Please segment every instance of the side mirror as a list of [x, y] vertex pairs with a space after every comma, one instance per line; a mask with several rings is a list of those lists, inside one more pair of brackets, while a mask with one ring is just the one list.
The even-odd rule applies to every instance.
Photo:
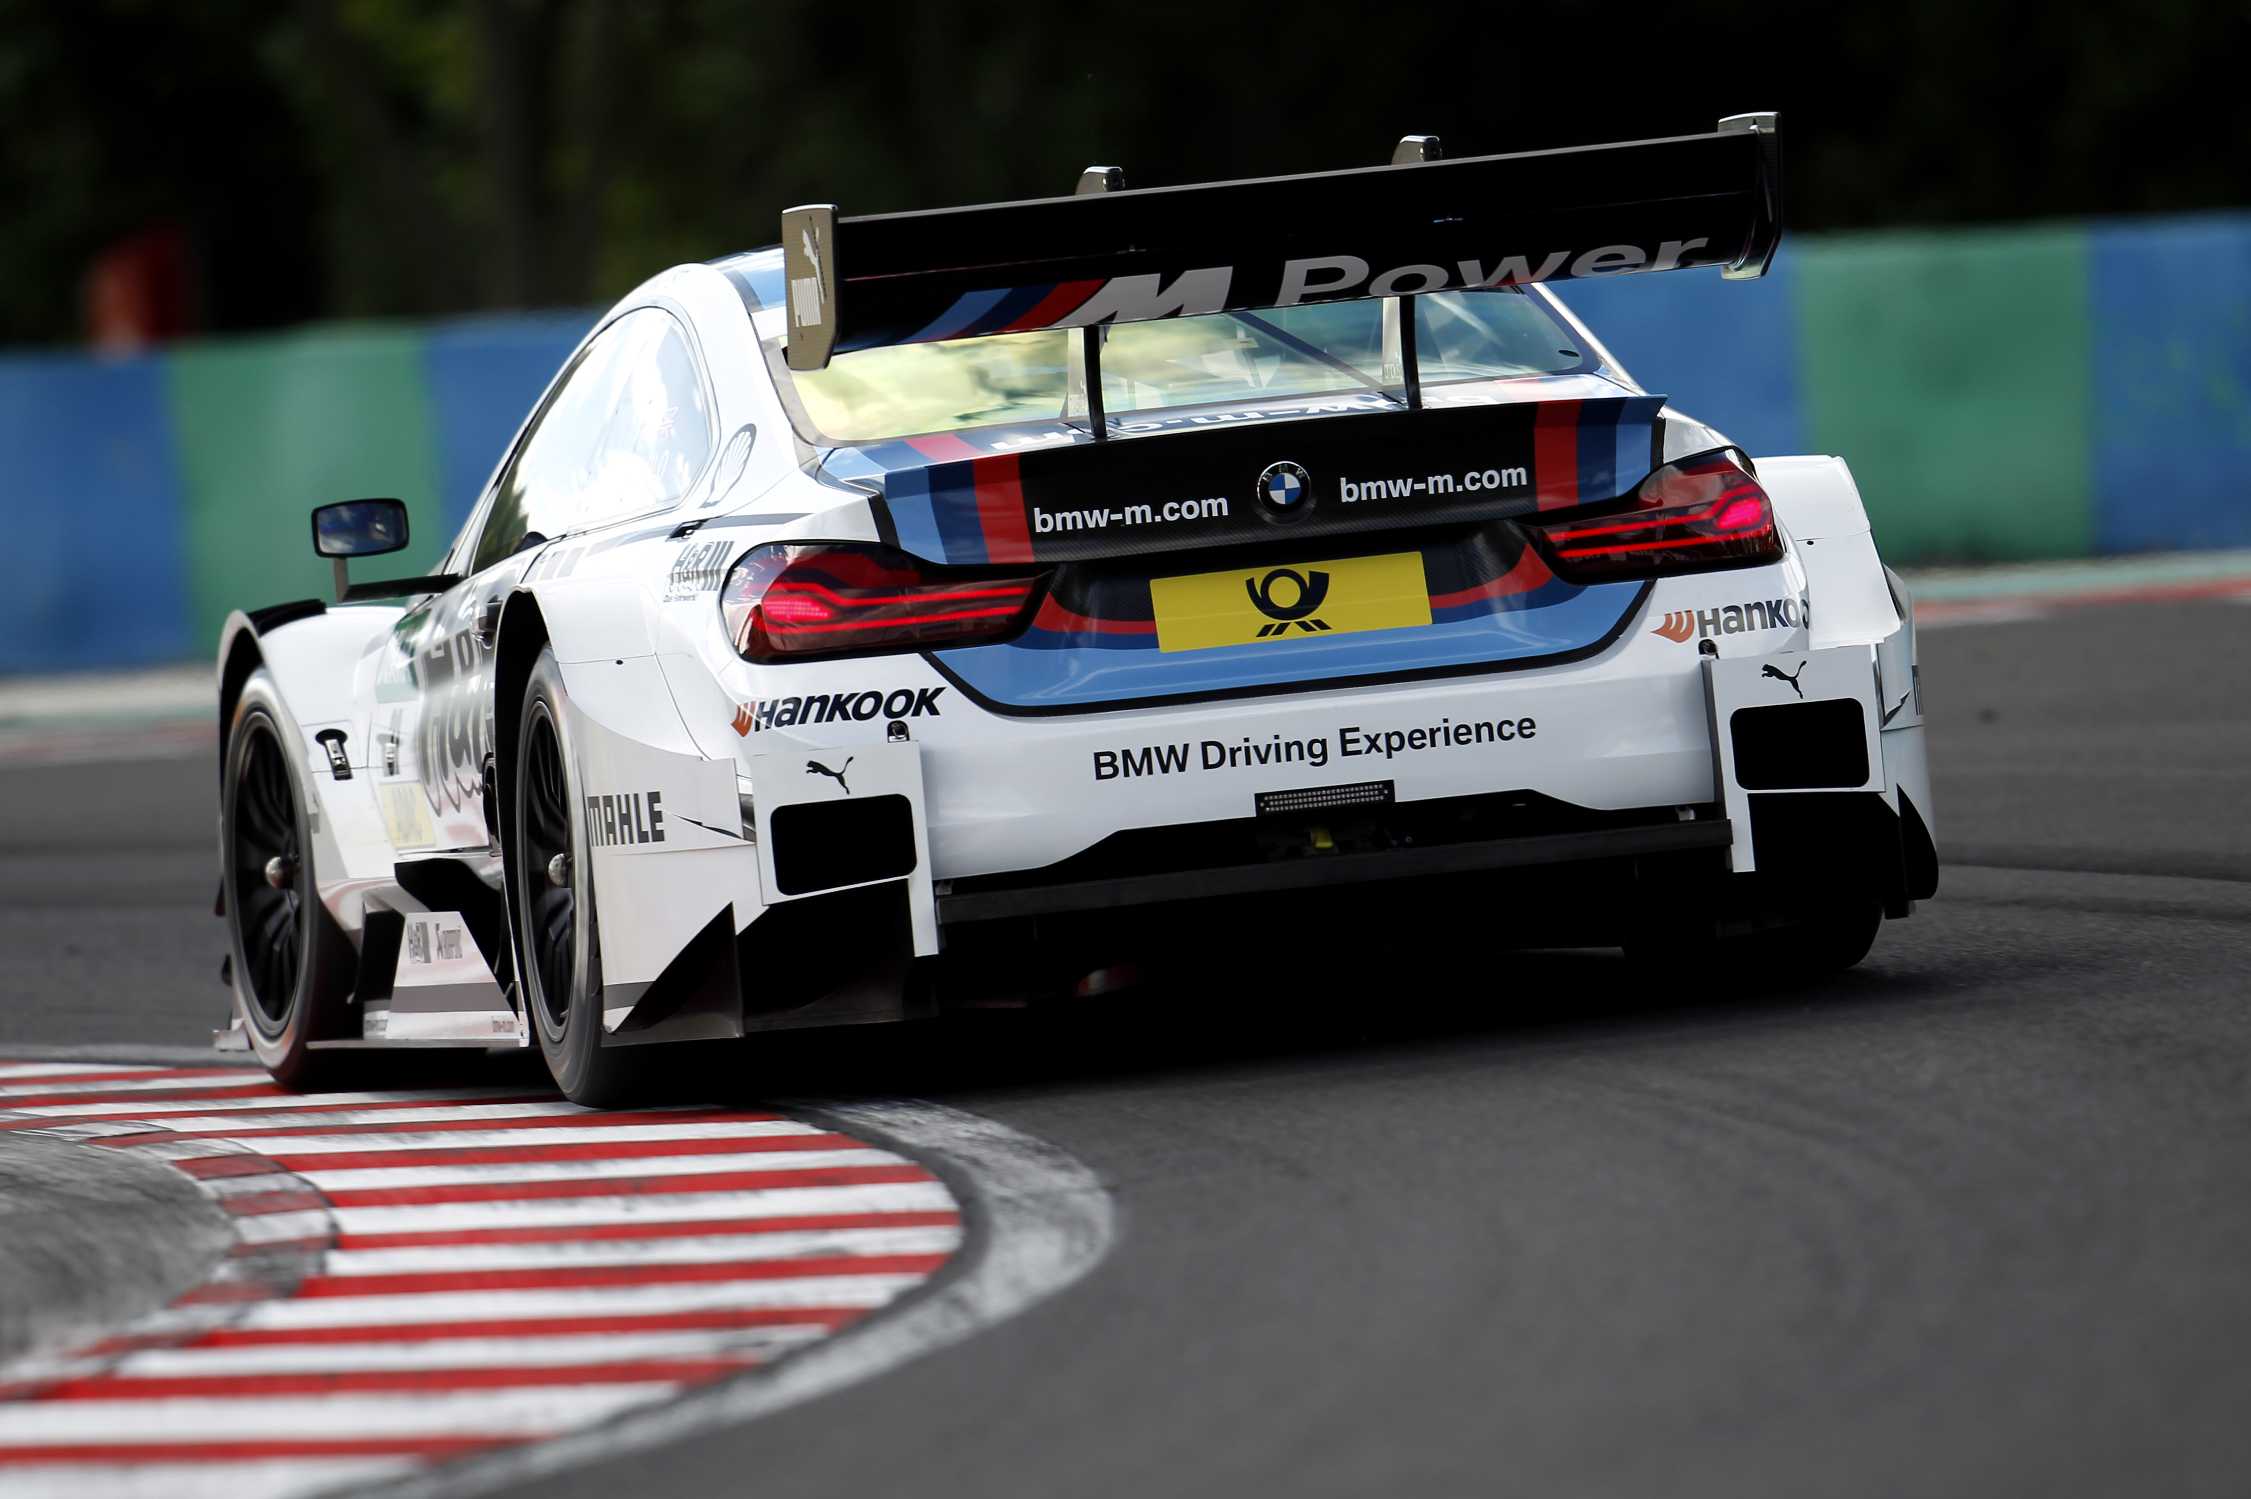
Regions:
[[353, 587], [348, 579], [348, 558], [378, 556], [400, 551], [409, 544], [408, 509], [402, 501], [391, 498], [371, 498], [332, 503], [314, 509], [311, 514], [314, 551], [331, 560], [338, 602], [352, 602], [438, 592], [459, 580], [451, 576], [386, 580]]
[[382, 555], [405, 549], [409, 541], [409, 517], [404, 502], [386, 497], [338, 502], [321, 506], [311, 512], [314, 549], [317, 555], [333, 559]]

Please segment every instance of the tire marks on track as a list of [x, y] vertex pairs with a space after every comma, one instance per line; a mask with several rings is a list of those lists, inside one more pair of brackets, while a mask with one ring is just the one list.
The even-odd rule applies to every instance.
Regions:
[[600, 1428], [809, 1349], [922, 1285], [962, 1248], [961, 1204], [929, 1168], [839, 1129], [767, 1112], [682, 1108], [603, 1114], [515, 1089], [293, 1096], [238, 1068], [0, 1063], [0, 1127], [100, 1148], [148, 1153], [190, 1177], [232, 1217], [237, 1242], [203, 1284], [99, 1343], [0, 1370], [0, 1490], [10, 1495], [215, 1494], [244, 1499], [398, 1480], [446, 1463]]

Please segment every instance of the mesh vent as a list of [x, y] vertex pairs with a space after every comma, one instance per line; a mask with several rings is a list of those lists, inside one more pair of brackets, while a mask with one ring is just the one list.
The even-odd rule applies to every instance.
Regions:
[[1256, 814], [1263, 816], [1373, 805], [1390, 805], [1395, 801], [1393, 781], [1384, 780], [1331, 786], [1258, 793], [1256, 797]]

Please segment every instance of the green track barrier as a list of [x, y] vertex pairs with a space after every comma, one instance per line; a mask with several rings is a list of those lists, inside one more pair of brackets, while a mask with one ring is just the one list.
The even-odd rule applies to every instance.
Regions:
[[1795, 266], [1800, 372], [1814, 451], [1845, 455], [1855, 472], [1885, 554], [1898, 559], [1984, 561], [2083, 556], [2092, 550], [2095, 532], [2089, 455], [2092, 412], [2086, 235], [2078, 227], [1829, 238], [1800, 245]]
[[354, 564], [354, 577], [398, 576], [423, 571], [445, 542], [421, 330], [331, 327], [314, 332], [183, 347], [168, 359], [168, 398], [184, 480], [191, 639], [211, 649], [228, 610], [290, 599], [332, 596], [329, 566], [312, 554], [308, 514], [312, 506], [336, 499], [393, 495], [409, 503], [414, 544], [396, 557]]

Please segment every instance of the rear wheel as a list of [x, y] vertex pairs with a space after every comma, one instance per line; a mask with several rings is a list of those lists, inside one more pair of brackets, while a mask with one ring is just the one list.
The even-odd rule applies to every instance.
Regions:
[[601, 1107], [627, 1098], [638, 1088], [644, 1069], [636, 1051], [603, 1044], [601, 951], [592, 877], [581, 821], [572, 811], [582, 804], [570, 734], [568, 699], [552, 652], [544, 649], [526, 686], [513, 779], [514, 822], [509, 862], [525, 1010], [558, 1088], [575, 1103]]
[[334, 1029], [348, 1002], [352, 970], [350, 944], [325, 911], [318, 897], [304, 772], [269, 674], [260, 668], [244, 684], [228, 733], [222, 799], [222, 841], [231, 962], [237, 1005], [255, 1053], [281, 1085], [296, 1089], [315, 1087], [336, 1073], [336, 1058], [309, 1051], [309, 1041]]
[[1869, 953], [1881, 923], [1881, 908], [1872, 900], [1850, 901], [1798, 915], [1785, 924], [1721, 940], [1722, 953], [1748, 963], [1770, 980], [1784, 983], [1829, 977], [1855, 966]]
[[1780, 988], [1831, 977], [1858, 964], [1870, 951], [1882, 921], [1881, 907], [1873, 897], [1854, 897], [1791, 912], [1784, 920], [1750, 931], [1717, 936], [1707, 927], [1697, 933], [1674, 929], [1646, 932], [1625, 944], [1626, 958], [1649, 971], [1703, 978], [1730, 977]]

